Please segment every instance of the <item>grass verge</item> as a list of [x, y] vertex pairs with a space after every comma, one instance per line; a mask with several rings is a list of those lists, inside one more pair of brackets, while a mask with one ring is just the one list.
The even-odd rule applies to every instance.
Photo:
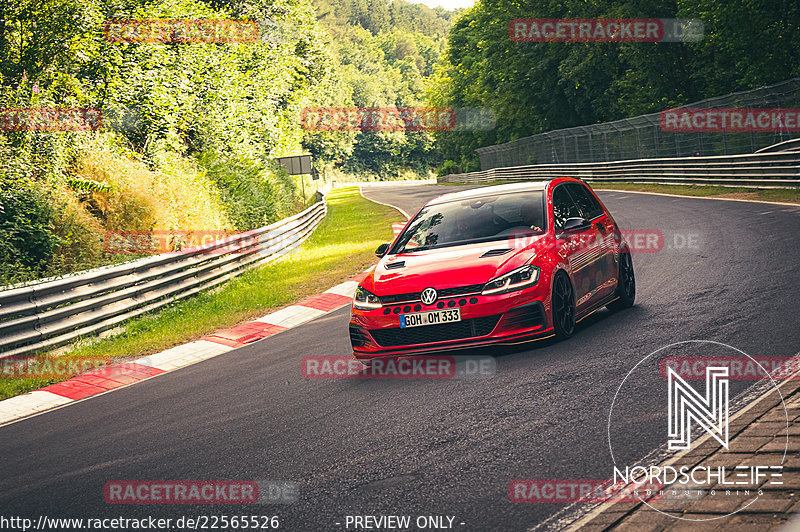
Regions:
[[598, 190], [616, 190], [649, 192], [699, 197], [716, 197], [734, 199], [747, 199], [761, 201], [795, 203], [800, 204], [800, 189], [762, 189], [747, 187], [728, 187], [712, 185], [677, 185], [643, 184], [612, 182], [591, 182], [592, 188]]
[[[594, 190], [614, 190], [648, 192], [698, 197], [716, 197], [732, 199], [746, 199], [759, 201], [791, 203], [800, 204], [800, 188], [786, 189], [762, 189], [750, 187], [730, 187], [715, 185], [671, 185], [651, 183], [645, 183], [641, 184], [624, 182], [594, 182], [589, 183]], [[492, 181], [480, 184], [484, 186], [488, 186], [511, 183], [509, 181]], [[463, 185], [467, 183], [438, 183], [442, 185]]]
[[[365, 200], [355, 187], [335, 189], [327, 196], [328, 214], [310, 238], [293, 252], [277, 262], [251, 270], [228, 282], [221, 289], [172, 304], [160, 311], [131, 320], [119, 334], [83, 345], [79, 344], [64, 356], [97, 357], [140, 357], [197, 339], [212, 332], [248, 321], [308, 296], [321, 292], [359, 273], [375, 262], [374, 250], [382, 243], [392, 239], [392, 222], [403, 221], [402, 216], [394, 209]], [[27, 392], [58, 381], [37, 379], [0, 379], [0, 400]]]

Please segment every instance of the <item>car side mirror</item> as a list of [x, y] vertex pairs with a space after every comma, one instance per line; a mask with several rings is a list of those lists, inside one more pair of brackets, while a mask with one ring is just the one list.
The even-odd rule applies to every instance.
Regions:
[[565, 236], [565, 234], [575, 232], [586, 229], [590, 226], [590, 222], [584, 218], [580, 217], [571, 217], [566, 220], [560, 232], [559, 238]]
[[382, 257], [388, 252], [390, 245], [389, 243], [383, 243], [376, 249], [375, 253], [378, 258]]

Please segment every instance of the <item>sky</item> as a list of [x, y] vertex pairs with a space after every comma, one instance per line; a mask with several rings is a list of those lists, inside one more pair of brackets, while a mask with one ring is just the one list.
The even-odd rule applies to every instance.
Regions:
[[475, 2], [475, 0], [406, 0], [415, 3], [419, 3], [424, 4], [430, 7], [440, 6], [446, 9], [451, 9], [471, 7]]

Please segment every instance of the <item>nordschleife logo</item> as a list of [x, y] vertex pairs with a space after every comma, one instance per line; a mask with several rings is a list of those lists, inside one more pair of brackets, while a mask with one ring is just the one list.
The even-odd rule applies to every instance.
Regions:
[[706, 367], [705, 396], [701, 395], [671, 368], [667, 369], [668, 385], [668, 450], [690, 449], [693, 420], [724, 447], [728, 449], [729, 435], [728, 428], [729, 406], [729, 372], [727, 367], [711, 367]]

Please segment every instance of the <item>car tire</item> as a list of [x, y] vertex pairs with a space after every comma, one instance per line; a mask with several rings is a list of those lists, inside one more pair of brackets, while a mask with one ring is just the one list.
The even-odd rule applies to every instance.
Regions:
[[573, 335], [575, 328], [575, 292], [569, 277], [565, 272], [560, 271], [554, 276], [552, 290], [551, 309], [553, 326], [556, 337], [560, 339], [567, 338]]
[[618, 279], [618, 283], [616, 293], [617, 299], [607, 305], [610, 310], [615, 311], [633, 306], [635, 299], [636, 288], [635, 281], [635, 276], [631, 257], [629, 252], [620, 252]]

